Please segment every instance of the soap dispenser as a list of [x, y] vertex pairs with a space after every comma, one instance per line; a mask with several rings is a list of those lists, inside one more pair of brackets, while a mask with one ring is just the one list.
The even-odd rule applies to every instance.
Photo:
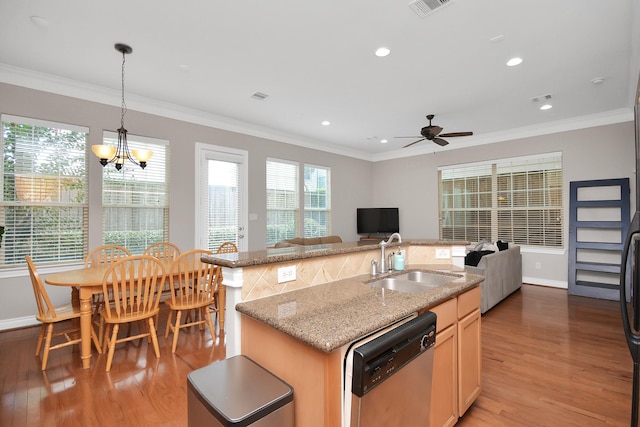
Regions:
[[405, 260], [404, 251], [400, 250], [400, 247], [398, 251], [394, 253], [393, 264], [393, 269], [399, 271], [404, 270], [405, 266]]

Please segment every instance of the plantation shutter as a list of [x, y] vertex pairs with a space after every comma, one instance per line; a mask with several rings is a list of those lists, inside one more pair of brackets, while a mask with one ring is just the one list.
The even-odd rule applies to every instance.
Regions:
[[464, 240], [475, 242], [484, 240], [493, 241], [500, 239], [523, 245], [557, 248], [563, 246], [562, 169], [562, 153], [548, 153], [541, 155], [510, 159], [502, 159], [494, 162], [452, 166], [439, 169], [440, 193], [440, 235], [441, 239]]

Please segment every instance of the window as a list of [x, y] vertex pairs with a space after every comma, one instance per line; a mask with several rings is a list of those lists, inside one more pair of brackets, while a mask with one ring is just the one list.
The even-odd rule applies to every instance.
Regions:
[[[128, 134], [128, 144], [130, 149], [149, 149], [154, 152], [145, 169], [127, 161], [119, 172], [112, 164], [103, 167], [103, 190], [102, 194], [103, 216], [103, 244], [117, 244], [125, 247], [135, 254], [141, 254], [148, 245], [157, 242], [169, 240], [168, 231], [169, 202], [168, 183], [168, 141], [136, 136]], [[117, 135], [112, 132], [104, 132], [104, 144], [117, 146]]]
[[494, 241], [500, 239], [523, 245], [557, 248], [563, 247], [562, 170], [562, 153], [550, 153], [544, 155], [502, 160], [487, 163], [439, 168], [440, 216], [440, 238], [444, 239], [478, 241], [485, 240]]
[[77, 126], [4, 115], [2, 119], [2, 198], [0, 204], [0, 226], [4, 226], [4, 234], [0, 251], [0, 266], [7, 267], [26, 264], [25, 255], [30, 255], [36, 263], [50, 263], [83, 260], [87, 252], [88, 242], [88, 214], [86, 160], [86, 144], [88, 129]]
[[304, 168], [304, 237], [316, 237], [325, 236], [330, 234], [330, 194], [329, 169], [317, 166], [305, 165]]
[[[274, 244], [281, 240], [299, 236], [308, 237], [317, 237], [330, 235], [330, 169], [325, 167], [309, 165], [303, 165], [303, 197], [300, 201], [299, 177], [300, 166], [298, 163], [272, 159], [267, 159], [267, 245]], [[299, 224], [304, 224], [302, 228]]]
[[267, 159], [266, 169], [267, 236], [266, 241], [267, 245], [274, 244], [281, 240], [296, 237], [298, 233], [299, 196], [298, 185], [298, 164], [296, 163]]

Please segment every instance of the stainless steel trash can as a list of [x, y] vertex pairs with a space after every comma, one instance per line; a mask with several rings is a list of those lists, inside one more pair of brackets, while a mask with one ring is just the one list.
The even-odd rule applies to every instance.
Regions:
[[247, 357], [240, 355], [223, 360], [193, 371], [188, 374], [188, 427], [210, 426], [294, 427], [293, 394], [292, 387]]

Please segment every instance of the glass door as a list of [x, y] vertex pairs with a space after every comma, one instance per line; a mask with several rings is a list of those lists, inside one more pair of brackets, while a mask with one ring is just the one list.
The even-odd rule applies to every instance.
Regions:
[[196, 151], [199, 165], [197, 176], [198, 186], [198, 213], [196, 231], [196, 241], [199, 247], [203, 247], [215, 252], [220, 245], [225, 242], [234, 242], [240, 251], [246, 251], [246, 161], [247, 156], [246, 152], [225, 147], [198, 144]]

